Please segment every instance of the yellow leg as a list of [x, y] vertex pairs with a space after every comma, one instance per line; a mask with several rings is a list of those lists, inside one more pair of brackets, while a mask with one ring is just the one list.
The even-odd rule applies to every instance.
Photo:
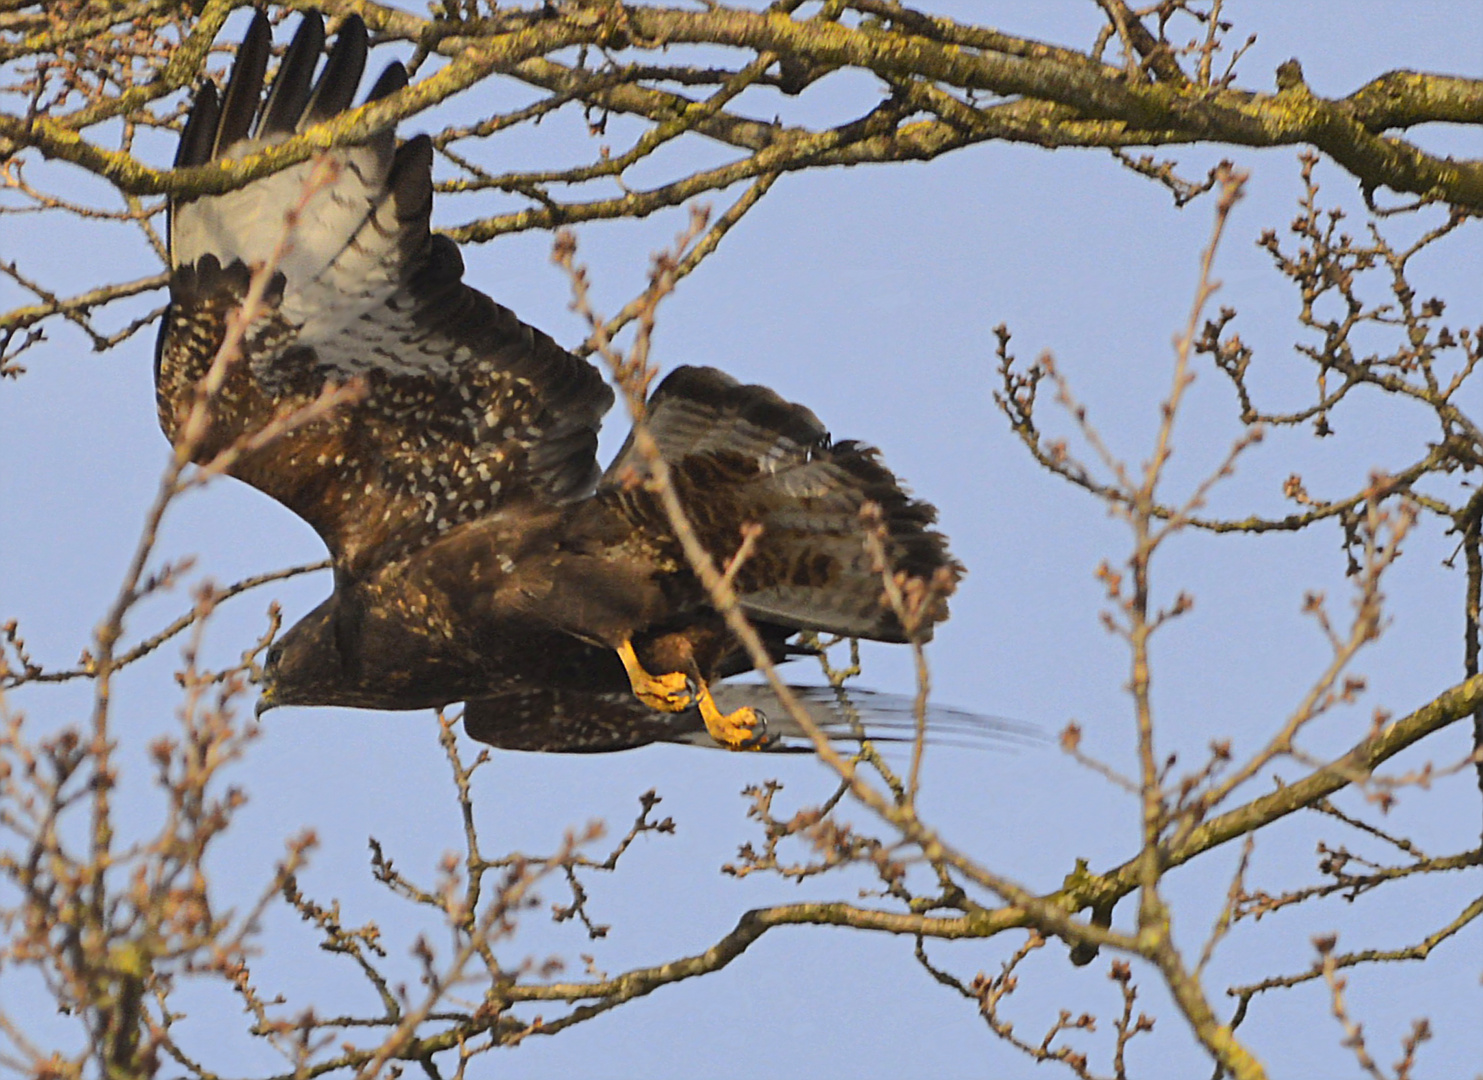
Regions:
[[680, 712], [694, 704], [691, 681], [682, 671], [655, 676], [648, 673], [639, 662], [630, 641], [625, 641], [616, 651], [626, 670], [635, 696], [650, 708], [666, 712]]
[[698, 704], [708, 732], [718, 743], [732, 750], [759, 750], [765, 743], [766, 721], [757, 711], [749, 707], [742, 707], [730, 714], [721, 713], [714, 700], [708, 687], [701, 685]]

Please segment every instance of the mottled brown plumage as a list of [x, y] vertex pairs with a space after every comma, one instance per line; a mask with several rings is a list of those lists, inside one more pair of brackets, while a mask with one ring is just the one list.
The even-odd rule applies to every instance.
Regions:
[[[265, 673], [264, 703], [415, 709], [465, 701], [469, 734], [496, 745], [549, 750], [610, 750], [656, 741], [701, 741], [718, 730], [708, 684], [751, 668], [684, 560], [631, 441], [601, 477], [595, 461], [596, 429], [613, 396], [595, 369], [464, 282], [457, 248], [429, 231], [432, 145], [422, 136], [398, 145], [388, 129], [361, 145], [331, 151], [332, 177], [310, 198], [237, 360], [210, 404], [208, 431], [192, 453], [201, 462], [317, 398], [327, 382], [361, 379], [362, 398], [235, 460], [229, 471], [288, 506], [317, 529], [335, 560], [335, 593], [273, 646]], [[910, 499], [871, 448], [833, 442], [811, 411], [708, 368], [680, 367], [655, 389], [647, 420], [706, 548], [724, 559], [738, 547], [745, 524], [763, 527], [755, 550], [734, 579], [742, 603], [779, 661], [794, 652], [787, 639], [799, 629], [903, 641], [862, 536], [861, 507], [879, 505], [891, 570], [911, 577], [958, 576], [929, 505]], [[304, 163], [226, 194], [171, 206], [172, 301], [161, 331], [155, 374], [162, 427], [176, 443], [235, 309], [283, 231], [285, 213], [302, 199], [315, 164]], [[306, 15], [263, 102], [270, 33], [262, 15], [252, 23], [222, 101], [209, 84], [199, 92], [176, 159], [179, 166], [244, 155], [348, 107], [364, 66], [367, 34], [357, 17], [346, 18], [323, 72], [313, 79], [325, 37], [319, 15]], [[717, 736], [733, 746], [747, 745], [755, 691], [733, 690], [741, 725]], [[373, 99], [406, 84], [395, 63], [376, 82]]]

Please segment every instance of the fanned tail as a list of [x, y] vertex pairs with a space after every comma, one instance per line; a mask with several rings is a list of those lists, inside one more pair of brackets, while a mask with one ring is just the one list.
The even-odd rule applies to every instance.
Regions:
[[[910, 496], [872, 447], [851, 440], [835, 443], [810, 409], [788, 402], [766, 387], [742, 384], [714, 368], [679, 367], [658, 386], [648, 405], [648, 425], [674, 475], [676, 487], [703, 542], [716, 557], [726, 559], [740, 544], [743, 525], [754, 522], [763, 528], [755, 549], [734, 579], [745, 611], [757, 620], [791, 628], [898, 642], [907, 636], [895, 613], [885, 603], [881, 572], [868, 549], [862, 512], [869, 503], [877, 508], [890, 573], [935, 583], [948, 592], [964, 571], [948, 551], [945, 537], [935, 530], [936, 508]], [[631, 440], [603, 477], [608, 486], [645, 471]], [[941, 599], [924, 619], [923, 636], [948, 613]]]

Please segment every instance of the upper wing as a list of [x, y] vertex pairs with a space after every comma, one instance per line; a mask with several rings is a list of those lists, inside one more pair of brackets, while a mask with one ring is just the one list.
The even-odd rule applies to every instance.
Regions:
[[[389, 127], [356, 146], [340, 148], [226, 194], [178, 201], [170, 206], [171, 301], [157, 346], [156, 379], [162, 427], [177, 442], [234, 309], [246, 294], [253, 268], [269, 259], [284, 236], [289, 213], [298, 210], [260, 315], [209, 409], [209, 429], [192, 453], [199, 462], [316, 398], [326, 383], [362, 378], [365, 397], [238, 460], [230, 471], [304, 517], [323, 536], [341, 571], [351, 574], [421, 546], [452, 527], [519, 498], [562, 502], [587, 495], [596, 481], [596, 431], [614, 396], [595, 368], [462, 281], [463, 263], [454, 243], [430, 232], [432, 143], [423, 135], [398, 146]], [[368, 37], [359, 16], [346, 18], [318, 81], [313, 76], [325, 40], [321, 16], [306, 13], [265, 100], [262, 91], [271, 43], [268, 22], [259, 12], [244, 40], [223, 98], [209, 82], [199, 90], [176, 157], [180, 167], [246, 156], [349, 108], [364, 68]], [[391, 64], [377, 80], [366, 100], [384, 96], [407, 84], [401, 64]]]

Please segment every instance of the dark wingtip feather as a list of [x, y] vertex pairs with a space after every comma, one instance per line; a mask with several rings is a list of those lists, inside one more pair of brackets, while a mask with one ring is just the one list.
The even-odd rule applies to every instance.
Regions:
[[271, 43], [271, 31], [266, 15], [258, 10], [238, 52], [223, 102], [216, 137], [212, 146], [211, 157], [216, 157], [235, 142], [248, 137], [257, 111]]
[[405, 87], [408, 83], [408, 76], [405, 68], [400, 61], [394, 61], [385, 68], [375, 82], [365, 99], [364, 104], [379, 100]]
[[341, 25], [327, 62], [313, 91], [299, 124], [300, 129], [334, 116], [348, 108], [364, 71], [368, 50], [368, 36], [364, 22], [358, 15], [350, 15]]
[[[428, 136], [420, 134], [410, 139], [397, 149], [387, 180], [387, 186], [394, 198], [398, 220], [404, 223], [420, 220], [425, 223], [430, 216], [433, 196], [432, 181], [433, 147]], [[457, 273], [461, 276], [462, 264], [460, 260]], [[427, 231], [425, 226], [419, 232]]]
[[313, 11], [304, 15], [276, 75], [259, 123], [257, 134], [263, 135], [293, 131], [308, 101], [315, 68], [324, 47], [325, 37], [323, 19], [319, 12]]
[[209, 161], [220, 113], [220, 99], [214, 84], [207, 80], [198, 90], [178, 146], [174, 164], [176, 168], [202, 165]]

